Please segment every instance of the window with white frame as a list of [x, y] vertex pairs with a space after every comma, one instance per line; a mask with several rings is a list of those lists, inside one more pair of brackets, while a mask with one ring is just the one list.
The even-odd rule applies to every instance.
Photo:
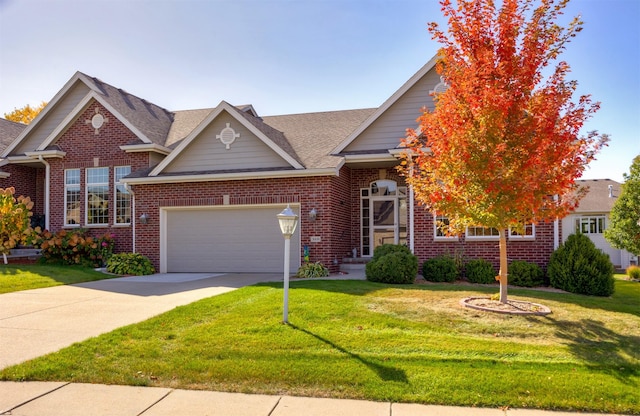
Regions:
[[64, 195], [65, 199], [64, 222], [65, 226], [80, 226], [80, 169], [68, 169], [64, 171]]
[[114, 168], [115, 197], [114, 195], [115, 207], [115, 215], [114, 224], [119, 225], [127, 225], [131, 223], [131, 195], [121, 181], [121, 179], [131, 173], [131, 166], [118, 166]]
[[107, 225], [109, 222], [109, 167], [102, 167], [100, 168], [88, 168], [86, 171], [86, 225]]
[[594, 216], [585, 216], [576, 218], [576, 232], [584, 234], [602, 234], [606, 227], [605, 215], [596, 215]]
[[439, 215], [435, 214], [434, 217], [434, 238], [439, 239], [457, 239], [457, 235], [451, 232], [449, 228], [449, 218], [443, 215]]
[[466, 238], [473, 239], [499, 239], [499, 234], [498, 229], [490, 227], [475, 226], [473, 227], [468, 227], [466, 230]]
[[509, 239], [535, 239], [535, 225], [532, 223], [525, 223], [522, 230], [519, 231], [515, 229], [509, 229]]

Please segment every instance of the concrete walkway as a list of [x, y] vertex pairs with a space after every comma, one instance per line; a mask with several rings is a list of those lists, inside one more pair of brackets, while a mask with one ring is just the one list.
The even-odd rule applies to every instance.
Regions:
[[[72, 344], [126, 325], [142, 321], [179, 306], [263, 281], [282, 281], [282, 275], [227, 274], [223, 275], [199, 274], [169, 274], [143, 277], [118, 278], [87, 283], [17, 292], [0, 295], [0, 369], [61, 349]], [[575, 416], [575, 413], [554, 412], [520, 409], [516, 410], [467, 408], [366, 401], [241, 394], [206, 391], [175, 390], [167, 388], [95, 385], [59, 382], [0, 382], [0, 415], [41, 416], [63, 415], [122, 416], [216, 415], [233, 416], [450, 416], [468, 415], [489, 416]], [[363, 279], [362, 275], [354, 273], [348, 275], [331, 277], [335, 279]]]

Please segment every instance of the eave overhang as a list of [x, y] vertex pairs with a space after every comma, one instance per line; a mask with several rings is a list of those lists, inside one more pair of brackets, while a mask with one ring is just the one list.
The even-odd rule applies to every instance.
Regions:
[[160, 154], [165, 156], [171, 153], [171, 149], [154, 143], [143, 143], [145, 144], [124, 145], [119, 148], [127, 153], [147, 152], [151, 152]]

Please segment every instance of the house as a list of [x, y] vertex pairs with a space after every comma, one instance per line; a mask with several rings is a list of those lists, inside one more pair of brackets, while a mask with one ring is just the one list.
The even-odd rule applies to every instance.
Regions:
[[[0, 187], [15, 186], [17, 194], [29, 195], [35, 202], [34, 211], [49, 230], [84, 228], [95, 234], [113, 233], [117, 252], [138, 252], [150, 258], [159, 272], [281, 272], [283, 239], [275, 216], [288, 204], [300, 215], [299, 228], [292, 240], [291, 270], [297, 270], [306, 251], [311, 261], [320, 261], [336, 272], [346, 257], [371, 257], [376, 246], [386, 243], [406, 244], [422, 261], [439, 254], [463, 255], [467, 258], [481, 257], [498, 264], [498, 237], [494, 230], [480, 227], [469, 228], [462, 237], [450, 237], [440, 234], [433, 214], [418, 203], [397, 170], [399, 143], [408, 127], [414, 127], [422, 107], [434, 107], [430, 92], [445, 87], [434, 67], [434, 57], [378, 108], [271, 116], [262, 116], [250, 105], [232, 105], [223, 101], [213, 108], [173, 112], [83, 73], [75, 73], [27, 128], [8, 126], [15, 138], [1, 151]], [[560, 240], [560, 221], [527, 226], [525, 234], [509, 233], [508, 258], [535, 262], [544, 267]]]
[[596, 246], [609, 256], [614, 266], [618, 269], [625, 269], [631, 264], [637, 264], [637, 257], [624, 250], [617, 249], [611, 246], [604, 236], [604, 231], [609, 225], [609, 215], [615, 203], [621, 192], [621, 183], [608, 179], [599, 179], [595, 180], [580, 180], [576, 182], [581, 186], [587, 188], [588, 192], [580, 202], [576, 210], [562, 220], [563, 227], [562, 232], [564, 242], [570, 234], [579, 232], [588, 236]]

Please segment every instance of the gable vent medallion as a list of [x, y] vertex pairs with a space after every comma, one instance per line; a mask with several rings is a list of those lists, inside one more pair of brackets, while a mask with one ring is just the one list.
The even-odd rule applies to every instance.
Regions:
[[234, 129], [230, 127], [230, 123], [226, 123], [226, 127], [221, 130], [220, 134], [216, 135], [216, 138], [220, 140], [224, 144], [226, 149], [230, 149], [230, 145], [238, 138], [240, 137], [240, 133], [236, 133]]
[[99, 109], [96, 108], [95, 113], [92, 117], [93, 118], [85, 120], [85, 124], [91, 124], [91, 125], [95, 130], [95, 135], [98, 135], [100, 129], [103, 125], [109, 121], [108, 118], [104, 117], [101, 113], [100, 115]]

